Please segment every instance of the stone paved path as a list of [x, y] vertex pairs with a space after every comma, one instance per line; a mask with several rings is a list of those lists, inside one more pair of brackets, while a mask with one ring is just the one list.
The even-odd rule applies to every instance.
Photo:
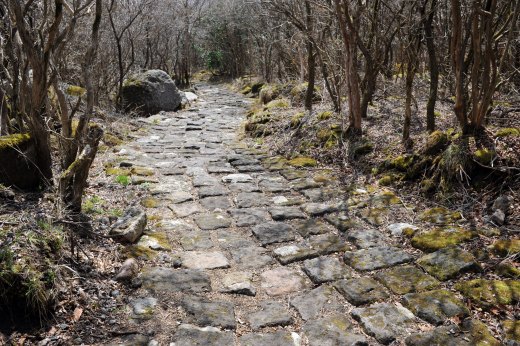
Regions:
[[190, 110], [159, 115], [140, 121], [146, 132], [119, 152], [117, 159], [121, 166], [132, 167], [132, 181], [150, 192], [142, 202], [150, 219], [147, 232], [136, 245], [128, 248], [130, 254], [139, 257], [143, 267], [139, 276], [140, 287], [127, 302], [128, 318], [142, 334], [129, 336], [126, 344], [161, 345], [273, 345], [358, 345], [401, 344], [416, 345], [470, 345], [476, 329], [487, 331], [478, 321], [469, 319], [463, 327], [447, 326], [450, 318], [464, 319], [469, 313], [460, 295], [444, 290], [444, 281], [479, 268], [472, 255], [456, 247], [445, 247], [468, 241], [474, 234], [450, 238], [454, 231], [444, 230], [441, 239], [452, 239], [451, 243], [431, 242], [426, 231], [438, 226], [456, 224], [458, 216], [439, 209], [426, 213], [413, 225], [399, 222], [412, 221], [412, 213], [393, 192], [373, 188], [342, 186], [330, 171], [292, 168], [284, 161], [247, 147], [239, 136], [239, 128], [244, 119], [247, 102], [240, 96], [216, 86], [201, 85], [199, 102]]

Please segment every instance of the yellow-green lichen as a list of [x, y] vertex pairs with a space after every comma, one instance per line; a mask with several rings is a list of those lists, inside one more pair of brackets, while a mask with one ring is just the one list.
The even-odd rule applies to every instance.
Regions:
[[520, 342], [520, 320], [506, 320], [502, 321], [502, 327], [504, 331], [505, 335], [505, 339]]
[[318, 120], [321, 121], [327, 120], [331, 118], [333, 114], [333, 112], [331, 111], [323, 111], [325, 112], [320, 112], [317, 117]]
[[515, 137], [520, 136], [520, 129], [518, 128], [502, 128], [496, 132], [495, 136], [498, 137], [506, 137], [511, 136]]
[[158, 200], [154, 198], [149, 197], [142, 200], [141, 201], [141, 205], [146, 208], [155, 208], [159, 207], [159, 203], [160, 204]]
[[80, 97], [84, 96], [85, 95], [87, 90], [85, 88], [78, 86], [71, 85], [67, 87], [65, 91], [69, 96]]
[[492, 280], [476, 279], [464, 282], [460, 282], [455, 285], [455, 288], [468, 298], [478, 303], [484, 307], [492, 307], [500, 305], [509, 305], [517, 303], [520, 299], [520, 281], [516, 280]]
[[273, 100], [266, 104], [265, 108], [268, 110], [273, 109], [281, 109], [290, 107], [290, 101], [284, 98], [280, 98], [282, 99], [277, 99]]
[[117, 176], [126, 176], [131, 175], [131, 171], [130, 170], [126, 168], [114, 167], [107, 167], [105, 170], [106, 175]]
[[491, 247], [492, 251], [500, 256], [504, 257], [513, 256], [520, 254], [520, 239], [510, 239], [506, 240], [499, 240], [494, 243]]
[[386, 175], [384, 176], [378, 180], [378, 184], [382, 186], [387, 186], [392, 184], [394, 180], [392, 175]]
[[298, 157], [293, 159], [288, 162], [289, 164], [290, 165], [294, 167], [313, 167], [317, 166], [317, 162], [315, 159], [308, 157]]
[[300, 112], [292, 116], [290, 124], [292, 128], [294, 128], [298, 127], [301, 123], [302, 119], [303, 119], [305, 114], [302, 112]]
[[449, 246], [456, 245], [474, 238], [475, 234], [468, 230], [456, 227], [453, 228], [440, 228], [429, 231], [423, 232], [414, 236], [411, 241], [413, 247], [429, 252], [435, 251]]
[[31, 140], [31, 135], [29, 134], [13, 134], [11, 135], [5, 136], [1, 136], [0, 139], [0, 151], [9, 148], [13, 148], [21, 145]]
[[427, 155], [434, 155], [438, 153], [447, 146], [449, 139], [447, 134], [441, 131], [433, 131], [428, 137], [424, 148], [422, 152]]
[[482, 164], [487, 165], [491, 164], [492, 161], [495, 156], [495, 151], [487, 149], [480, 149], [474, 152], [476, 160]]
[[142, 176], [152, 176], [156, 173], [155, 172], [153, 169], [145, 167], [132, 167], [131, 169], [131, 173], [135, 175]]
[[419, 219], [422, 221], [439, 224], [444, 224], [453, 223], [461, 219], [462, 219], [462, 215], [458, 212], [453, 212], [441, 207], [437, 207], [435, 208], [429, 209], [425, 211], [419, 215]]

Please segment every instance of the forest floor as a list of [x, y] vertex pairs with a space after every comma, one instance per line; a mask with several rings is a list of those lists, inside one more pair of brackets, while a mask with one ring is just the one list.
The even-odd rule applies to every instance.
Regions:
[[[0, 330], [0, 343], [52, 345], [56, 344], [191, 345], [448, 345], [513, 345], [520, 342], [518, 262], [518, 213], [513, 205], [509, 223], [500, 229], [475, 220], [473, 211], [423, 197], [397, 182], [383, 187], [376, 176], [354, 169], [339, 169], [333, 154], [319, 163], [310, 158], [282, 146], [288, 138], [280, 131], [270, 138], [249, 139], [242, 130], [251, 101], [221, 85], [202, 84], [198, 86], [199, 100], [189, 109], [121, 123], [119, 129], [129, 140], [99, 154], [92, 171], [84, 209], [92, 217], [94, 237], [75, 238], [75, 255], [61, 259], [60, 266], [71, 268], [60, 274], [63, 281], [57, 295], [59, 308], [47, 328], [36, 332]], [[143, 236], [133, 245], [120, 244], [106, 236], [115, 221], [131, 206], [144, 209], [149, 220]], [[126, 258], [134, 258], [137, 265], [126, 283], [113, 280]], [[2, 220], [22, 197], [16, 196], [8, 202]], [[277, 155], [274, 151], [293, 152], [289, 159]], [[23, 219], [13, 215], [3, 227]], [[298, 109], [280, 109], [279, 113], [297, 113]], [[292, 117], [277, 123], [281, 130]], [[486, 213], [485, 201], [478, 205]]]

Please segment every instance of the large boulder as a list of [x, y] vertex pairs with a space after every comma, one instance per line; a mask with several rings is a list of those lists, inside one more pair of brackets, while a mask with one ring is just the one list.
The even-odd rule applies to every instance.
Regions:
[[122, 105], [126, 112], [135, 111], [144, 116], [148, 116], [156, 114], [162, 111], [174, 111], [180, 107], [182, 99], [182, 95], [169, 75], [165, 72], [161, 70], [149, 70], [144, 72], [135, 74], [125, 80], [121, 94]]
[[34, 162], [36, 162], [36, 154], [35, 145], [29, 134], [14, 134], [6, 136], [0, 136], [0, 184], [8, 186], [13, 186], [23, 190], [33, 190], [38, 188], [40, 183], [40, 176]]

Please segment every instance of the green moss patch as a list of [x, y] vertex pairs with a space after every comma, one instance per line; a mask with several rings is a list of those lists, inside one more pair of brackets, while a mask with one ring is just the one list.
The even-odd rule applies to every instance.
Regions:
[[455, 289], [461, 292], [464, 296], [481, 305], [488, 308], [494, 307], [500, 305], [511, 305], [520, 301], [520, 281], [516, 280], [491, 280], [478, 279], [464, 282], [460, 282], [455, 285]]
[[520, 279], [520, 268], [511, 263], [503, 262], [497, 266], [496, 271], [497, 274], [503, 277], [516, 279]]
[[520, 342], [520, 320], [506, 320], [502, 321], [502, 327], [504, 331], [505, 335], [505, 339]]
[[301, 123], [302, 119], [303, 119], [305, 114], [303, 112], [299, 112], [291, 117], [291, 121], [290, 124], [292, 128], [294, 128], [298, 127]]
[[461, 219], [462, 219], [462, 215], [458, 212], [453, 212], [441, 207], [437, 207], [435, 208], [429, 209], [425, 211], [419, 215], [419, 219], [422, 221], [438, 224], [446, 224], [453, 223]]
[[418, 292], [435, 288], [439, 286], [439, 281], [421, 271], [421, 270], [414, 266], [407, 265], [400, 267], [396, 267], [384, 272], [380, 272], [376, 274], [376, 279], [382, 283], [396, 294], [404, 294], [412, 292]]
[[441, 131], [435, 131], [429, 135], [426, 142], [425, 146], [422, 151], [426, 155], [434, 155], [439, 153], [448, 146], [449, 139], [447, 134]]
[[317, 117], [318, 120], [320, 121], [324, 121], [329, 119], [333, 116], [333, 112], [331, 111], [323, 111], [325, 112], [320, 112]]
[[487, 165], [491, 164], [491, 163], [494, 158], [496, 154], [495, 151], [487, 149], [478, 149], [474, 154], [476, 160], [482, 164]]
[[473, 238], [475, 234], [468, 230], [456, 227], [450, 227], [448, 228], [440, 228], [418, 234], [412, 238], [411, 242], [414, 247], [427, 252], [431, 252], [450, 246], [459, 244], [467, 241]]
[[498, 130], [495, 135], [497, 137], [507, 137], [511, 136], [515, 137], [520, 136], [520, 129], [518, 128], [503, 128], [499, 130]]
[[160, 205], [160, 201], [154, 198], [149, 197], [144, 199], [140, 202], [143, 207], [148, 208], [158, 208]]
[[317, 166], [317, 162], [315, 159], [308, 157], [298, 157], [289, 161], [288, 164], [294, 167], [299, 167], [297, 168], [306, 167], [315, 167]]
[[132, 167], [131, 169], [131, 173], [135, 175], [142, 176], [152, 176], [156, 173], [155, 172], [152, 168], [144, 167]]
[[499, 240], [494, 243], [491, 247], [491, 250], [498, 255], [504, 257], [506, 257], [520, 254], [520, 239], [511, 239], [507, 240]]
[[266, 104], [265, 108], [268, 110], [273, 109], [282, 109], [289, 108], [291, 104], [290, 105], [290, 101], [284, 98], [280, 98], [282, 99], [277, 99], [273, 100]]
[[30, 134], [11, 134], [13, 135], [4, 136], [0, 136], [0, 152], [5, 149], [10, 148], [14, 148], [19, 146], [31, 140], [31, 138]]

